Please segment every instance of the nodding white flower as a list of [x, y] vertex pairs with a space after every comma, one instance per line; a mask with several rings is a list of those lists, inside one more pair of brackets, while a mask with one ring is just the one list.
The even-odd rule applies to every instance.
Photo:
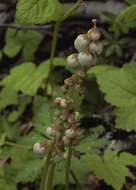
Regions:
[[77, 58], [77, 54], [71, 54], [71, 55], [67, 57], [67, 62], [68, 66], [75, 68], [76, 67], [79, 65], [78, 62]]
[[68, 107], [67, 106], [67, 104], [66, 99], [61, 99], [60, 106], [64, 108]]
[[59, 155], [55, 155], [53, 159], [54, 162], [57, 163], [58, 163], [64, 159], [64, 156], [61, 154], [57, 154]]
[[82, 65], [87, 66], [91, 66], [94, 60], [93, 59], [93, 55], [88, 52], [84, 51], [78, 54], [78, 60], [81, 66]]
[[87, 34], [80, 34], [76, 39], [74, 42], [74, 46], [78, 51], [79, 52], [83, 51], [87, 46], [89, 43], [88, 37]]
[[103, 50], [103, 46], [102, 43], [98, 42], [91, 42], [89, 46], [89, 51], [93, 53], [97, 53], [99, 56], [101, 54]]
[[57, 97], [54, 102], [56, 103], [54, 104], [60, 104], [60, 103], [62, 99], [61, 97]]
[[46, 130], [46, 135], [48, 136], [52, 136], [58, 138], [59, 138], [60, 134], [60, 132], [56, 130], [51, 127], [48, 127]]
[[37, 154], [46, 154], [48, 152], [48, 148], [44, 146], [46, 145], [45, 144], [41, 142], [38, 142], [34, 144], [33, 148], [33, 152]]
[[98, 29], [96, 28], [98, 27], [94, 27], [88, 31], [87, 35], [89, 40], [96, 41], [98, 41], [100, 39], [101, 35]]
[[76, 131], [72, 129], [67, 129], [65, 132], [65, 136], [69, 138], [73, 138], [76, 137]]
[[65, 136], [63, 136], [63, 141], [65, 145], [70, 145], [71, 141], [69, 137]]

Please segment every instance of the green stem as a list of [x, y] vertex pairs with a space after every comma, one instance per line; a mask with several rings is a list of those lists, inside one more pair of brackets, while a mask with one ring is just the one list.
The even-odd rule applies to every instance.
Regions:
[[82, 1], [78, 0], [76, 4], [70, 9], [68, 10], [61, 20], [62, 21], [66, 20], [66, 19], [72, 15], [80, 6], [80, 2]]
[[33, 147], [29, 146], [28, 146], [20, 144], [12, 143], [14, 142], [5, 141], [4, 144], [11, 146], [17, 147], [17, 148], [30, 149]]
[[50, 169], [48, 177], [47, 187], [46, 190], [51, 190], [52, 188], [53, 179], [55, 170], [56, 163], [52, 163], [50, 167]]
[[69, 171], [71, 172], [71, 176], [72, 176], [75, 182], [76, 183], [79, 190], [83, 190], [82, 187], [82, 186], [76, 177], [73, 171], [74, 170]]
[[43, 190], [45, 182], [47, 175], [50, 162], [52, 154], [52, 152], [55, 146], [55, 140], [51, 145], [49, 150], [45, 164], [42, 175], [40, 186], [39, 190]]
[[70, 172], [71, 162], [72, 152], [72, 148], [70, 145], [68, 152], [68, 157], [66, 163], [66, 170], [65, 183], [65, 190], [69, 190], [69, 180]]
[[59, 29], [59, 26], [60, 22], [58, 21], [56, 21], [55, 26], [53, 37], [52, 45], [50, 59], [49, 69], [49, 73], [48, 76], [49, 76], [46, 81], [45, 93], [46, 91], [47, 93], [47, 87], [50, 75], [50, 74], [52, 70], [53, 61], [55, 54], [56, 49], [57, 37]]

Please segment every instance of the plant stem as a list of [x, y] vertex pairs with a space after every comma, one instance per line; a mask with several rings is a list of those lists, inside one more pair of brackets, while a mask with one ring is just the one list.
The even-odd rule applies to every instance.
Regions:
[[55, 145], [55, 140], [51, 145], [49, 150], [45, 164], [42, 175], [40, 186], [39, 190], [43, 190], [44, 186], [48, 171], [49, 166], [52, 153], [53, 150]]
[[66, 19], [72, 15], [80, 6], [81, 1], [79, 0], [78, 0], [76, 4], [69, 10], [68, 10], [61, 20], [62, 21], [66, 20]]
[[12, 143], [14, 142], [5, 141], [4, 144], [12, 146], [19, 148], [27, 149], [31, 149], [33, 147], [29, 146], [28, 146], [20, 144]]
[[79, 190], [82, 190], [82, 186], [76, 177], [73, 171], [74, 170], [69, 171], [71, 172], [71, 175], [76, 183]]
[[52, 188], [52, 184], [55, 170], [56, 163], [52, 163], [50, 167], [50, 169], [48, 177], [47, 187], [46, 190], [51, 190]]
[[47, 87], [50, 75], [50, 74], [52, 70], [53, 61], [55, 54], [56, 49], [57, 37], [59, 29], [59, 25], [60, 23], [61, 22], [57, 21], [56, 20], [55, 27], [53, 35], [53, 38], [51, 52], [50, 58], [49, 71], [48, 77], [46, 81], [45, 93], [47, 93]]
[[66, 170], [65, 183], [65, 190], [69, 190], [69, 182], [70, 170], [71, 164], [72, 150], [72, 146], [70, 146], [68, 152], [68, 157], [66, 163]]

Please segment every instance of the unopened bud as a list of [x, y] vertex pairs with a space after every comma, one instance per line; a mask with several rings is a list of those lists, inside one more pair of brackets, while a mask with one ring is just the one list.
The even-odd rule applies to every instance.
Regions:
[[48, 148], [46, 144], [43, 142], [38, 142], [34, 144], [33, 148], [33, 152], [37, 154], [42, 154], [42, 155], [47, 153], [48, 152]]
[[77, 54], [73, 54], [67, 57], [67, 62], [68, 66], [75, 68], [76, 67], [79, 65], [78, 62], [77, 58]]
[[78, 51], [79, 52], [83, 51], [87, 46], [89, 43], [88, 36], [85, 34], [80, 34], [76, 39], [74, 42], [74, 45], [75, 47]]

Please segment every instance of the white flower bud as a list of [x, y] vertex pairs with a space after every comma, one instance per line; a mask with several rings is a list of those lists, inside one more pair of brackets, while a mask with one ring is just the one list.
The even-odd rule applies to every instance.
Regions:
[[60, 132], [56, 130], [51, 127], [48, 127], [46, 130], [46, 135], [48, 136], [52, 136], [58, 138], [59, 138], [60, 134]]
[[74, 42], [74, 45], [76, 49], [80, 52], [82, 51], [86, 48], [89, 43], [88, 36], [85, 34], [80, 34], [76, 39]]
[[63, 136], [63, 141], [65, 145], [70, 145], [71, 141], [67, 136]]
[[60, 106], [64, 108], [68, 107], [67, 106], [67, 104], [65, 99], [61, 99]]
[[42, 143], [38, 142], [34, 144], [33, 148], [33, 152], [37, 154], [46, 154], [48, 152], [48, 148], [46, 148], [44, 143]]
[[67, 129], [65, 132], [66, 137], [70, 138], [74, 138], [76, 136], [76, 132], [72, 129]]
[[71, 54], [71, 55], [67, 57], [67, 62], [68, 66], [69, 66], [74, 68], [78, 66], [77, 54]]
[[46, 135], [48, 136], [52, 136], [53, 133], [54, 135], [55, 131], [50, 127], [49, 126], [46, 130]]
[[93, 55], [87, 52], [82, 52], [78, 54], [78, 60], [81, 65], [87, 66], [91, 66], [92, 65], [94, 60], [93, 59]]
[[98, 41], [100, 39], [101, 35], [99, 31], [95, 26], [94, 28], [90, 29], [87, 34], [89, 39], [89, 40]]
[[103, 46], [102, 43], [98, 42], [91, 42], [89, 46], [89, 51], [93, 53], [97, 53], [99, 56], [101, 54], [103, 50]]
[[54, 162], [57, 163], [58, 163], [64, 159], [64, 156], [61, 154], [57, 154], [59, 155], [55, 155], [53, 159]]

